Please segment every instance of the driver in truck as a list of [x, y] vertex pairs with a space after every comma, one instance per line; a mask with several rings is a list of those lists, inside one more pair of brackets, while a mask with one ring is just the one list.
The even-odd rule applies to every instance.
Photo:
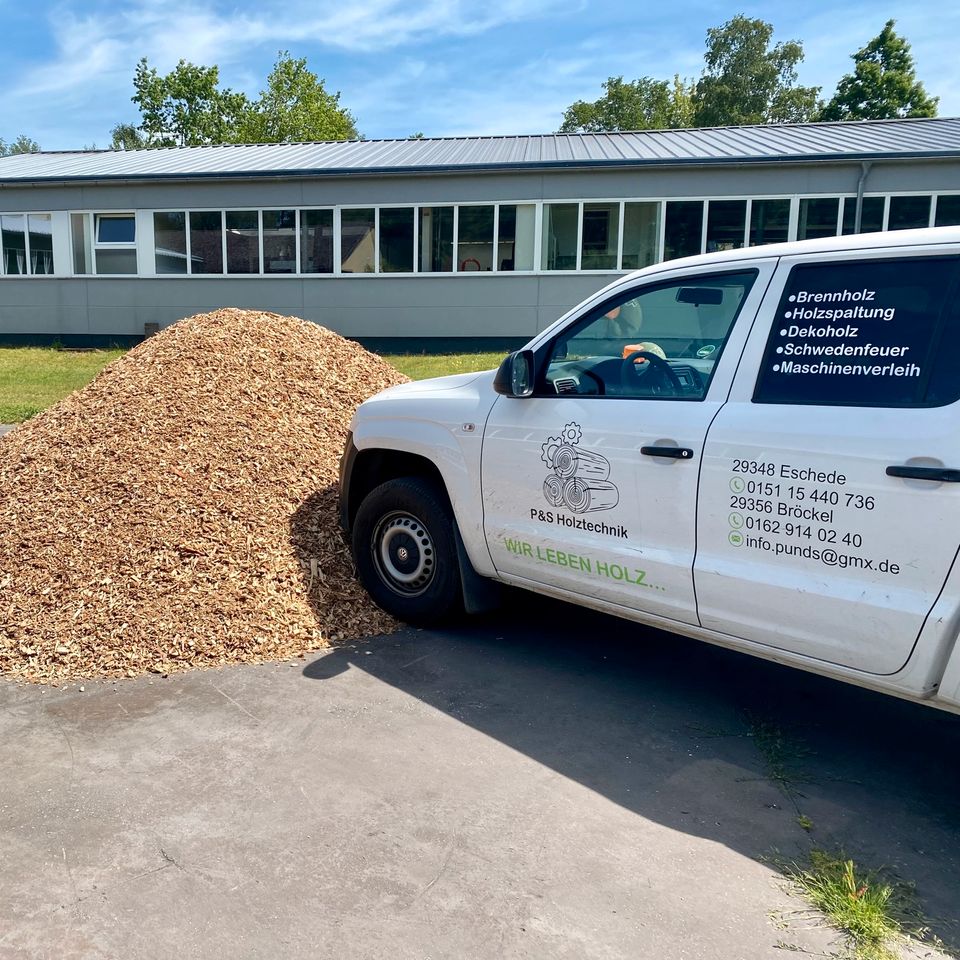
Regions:
[[[610, 321], [607, 327], [607, 335], [609, 339], [623, 341], [621, 356], [624, 361], [632, 354], [651, 353], [663, 360], [668, 358], [660, 345], [651, 341], [636, 341], [637, 336], [643, 323], [643, 308], [634, 300], [630, 300], [607, 311], [604, 316]], [[634, 363], [639, 366], [648, 363], [644, 356], [635, 356]]]

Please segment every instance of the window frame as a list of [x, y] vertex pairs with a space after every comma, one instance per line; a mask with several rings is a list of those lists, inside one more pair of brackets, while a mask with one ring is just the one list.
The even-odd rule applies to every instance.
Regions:
[[[191, 263], [191, 234], [189, 214], [189, 210], [150, 210], [150, 216], [152, 231], [152, 260], [155, 275], [159, 277], [176, 276], [189, 276]], [[175, 214], [183, 214], [184, 220], [185, 246], [184, 256], [186, 270], [182, 273], [161, 273], [157, 268], [158, 246], [156, 240], [156, 215]]]
[[[941, 341], [952, 311], [960, 311], [957, 301], [960, 296], [960, 252], [938, 253], [925, 246], [912, 255], [899, 250], [888, 255], [865, 256], [863, 250], [834, 258], [825, 257], [807, 260], [801, 257], [782, 266], [786, 273], [776, 295], [776, 303], [772, 306], [770, 326], [759, 354], [752, 388], [749, 395], [749, 403], [767, 407], [800, 406], [892, 410], [935, 409], [960, 404], [960, 396], [947, 403], [914, 402], [890, 404], [882, 401], [822, 400], [785, 400], [764, 399], [759, 396], [768, 366], [776, 352], [777, 331], [783, 322], [778, 319], [795, 271], [799, 268], [834, 267], [838, 265], [882, 264], [944, 261], [953, 263], [954, 271], [949, 281], [939, 313], [932, 326], [928, 351], [924, 361], [929, 363], [929, 369], [920, 373], [926, 390], [935, 361], [935, 348]], [[850, 358], [851, 363], [862, 361]], [[888, 362], [878, 358], [877, 362]]]
[[[148, 276], [140, 271], [140, 246], [138, 239], [141, 231], [137, 230], [137, 209], [123, 211], [94, 209], [85, 211], [69, 211], [73, 213], [83, 213], [86, 217], [90, 248], [92, 272], [81, 276], [98, 277], [113, 277], [126, 278]], [[99, 223], [105, 219], [132, 219], [134, 227], [134, 241], [99, 241]], [[102, 272], [98, 271], [98, 253], [101, 249], [104, 253], [132, 251], [134, 255], [135, 270], [130, 273]]]
[[[802, 242], [799, 236], [800, 222], [800, 209], [803, 201], [832, 200], [837, 200], [837, 210], [834, 223], [834, 232], [823, 236], [803, 239], [828, 239], [842, 236], [844, 210], [847, 198], [847, 194], [832, 192], [834, 193], [822, 193], [807, 195], [798, 195], [797, 200], [797, 221], [791, 225], [791, 242]], [[856, 202], [856, 194], [852, 199]]]
[[[415, 225], [414, 236], [415, 249], [413, 266], [414, 270], [412, 274], [393, 274], [393, 276], [422, 276], [447, 277], [457, 274], [456, 254], [459, 236], [459, 220], [458, 205], [450, 202], [413, 204]], [[421, 232], [422, 210], [427, 209], [434, 210], [440, 208], [452, 208], [453, 214], [451, 237], [451, 269], [447, 271], [421, 270], [421, 244], [422, 236]], [[387, 207], [396, 206], [391, 204], [381, 205]]]
[[[254, 274], [227, 274], [227, 262], [226, 233], [226, 208], [208, 208], [191, 206], [186, 208], [187, 220], [187, 236], [188, 272], [186, 276], [225, 278], [230, 277], [234, 279], [245, 277], [258, 276]], [[193, 273], [192, 232], [193, 232], [192, 217], [194, 213], [198, 214], [213, 213], [219, 213], [220, 219], [220, 230], [221, 270], [216, 272]]]
[[[23, 210], [0, 210], [0, 218], [7, 216], [23, 216], [24, 252], [24, 263], [26, 270], [22, 273], [7, 273], [6, 268], [6, 259], [3, 255], [2, 246], [2, 237], [0, 237], [0, 280], [8, 278], [18, 279], [40, 277], [51, 279], [61, 279], [72, 274], [57, 270], [58, 261], [57, 256], [58, 240], [62, 240], [64, 226], [60, 216], [64, 211], [35, 209]], [[34, 272], [32, 268], [32, 249], [30, 239], [30, 217], [49, 217], [51, 232], [51, 262], [53, 269], [49, 272]], [[69, 214], [64, 214], [66, 221], [66, 229], [68, 260], [72, 260], [72, 251], [69, 247], [70, 235]], [[62, 257], [64, 251], [62, 247], [60, 251]]]
[[[29, 221], [29, 213], [20, 211], [0, 212], [0, 276], [5, 277], [23, 278], [32, 275], [29, 270], [30, 264]], [[6, 258], [3, 254], [2, 237], [2, 218], [8, 216], [21, 216], [23, 220], [24, 250], [24, 263], [25, 269], [23, 273], [7, 273], [6, 268]]]
[[[296, 237], [297, 271], [293, 275], [301, 278], [330, 277], [338, 275], [338, 267], [340, 252], [339, 221], [336, 207], [329, 205], [325, 206], [299, 206], [294, 208], [296, 213]], [[302, 214], [316, 211], [331, 212], [331, 272], [309, 271], [303, 271], [302, 246], [302, 232], [304, 227]], [[269, 209], [277, 209], [273, 207]]]
[[[222, 210], [223, 276], [233, 278], [240, 276], [264, 276], [262, 252], [263, 248], [263, 229], [262, 208], [248, 207], [233, 207]], [[229, 258], [230, 246], [230, 231], [249, 229], [244, 227], [229, 227], [227, 222], [229, 214], [240, 215], [253, 214], [256, 221], [258, 267], [257, 271], [243, 270], [231, 271]]]
[[[119, 212], [115, 211], [93, 211], [94, 246], [106, 249], [125, 249], [136, 248], [138, 236], [136, 210]], [[131, 220], [133, 224], [133, 240], [113, 241], [104, 241], [100, 239], [100, 223], [106, 220]]]
[[[930, 226], [935, 228], [939, 207], [939, 201], [941, 197], [954, 197], [960, 199], [960, 190], [956, 191], [948, 191], [934, 192], [931, 207], [931, 215]], [[960, 218], [958, 218], [958, 223], [944, 226], [955, 226], [960, 225]]]
[[[533, 398], [558, 398], [569, 397], [582, 400], [618, 400], [703, 402], [707, 400], [718, 367], [745, 305], [753, 292], [761, 271], [760, 265], [752, 265], [748, 262], [741, 266], [729, 265], [725, 269], [696, 271], [648, 281], [616, 291], [605, 299], [594, 303], [583, 313], [567, 322], [535, 348], [536, 357]], [[698, 282], [739, 275], [750, 275], [752, 279], [728, 326], [721, 345], [710, 355], [714, 362], [709, 376], [704, 382], [702, 396], [664, 396], [652, 397], [605, 394], [561, 394], [550, 388], [546, 379], [555, 345], [561, 338], [575, 336], [579, 330], [598, 320], [611, 310], [650, 292], [675, 286], [696, 286]]]
[[[300, 264], [299, 254], [300, 250], [300, 213], [298, 208], [294, 206], [279, 206], [274, 206], [258, 208], [258, 244], [259, 248], [260, 276], [266, 277], [285, 276], [292, 276], [299, 272]], [[267, 271], [265, 256], [265, 234], [264, 213], [286, 213], [293, 212], [294, 265], [296, 269], [292, 271]]]

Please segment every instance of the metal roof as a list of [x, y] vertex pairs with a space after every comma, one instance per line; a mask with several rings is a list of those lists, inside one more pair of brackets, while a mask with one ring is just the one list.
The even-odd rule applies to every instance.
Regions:
[[960, 117], [830, 123], [792, 124], [607, 133], [348, 141], [283, 144], [209, 146], [128, 151], [51, 152], [0, 157], [0, 187], [43, 182], [371, 175], [473, 172], [563, 168], [607, 168], [642, 166], [855, 160], [946, 158], [960, 157]]

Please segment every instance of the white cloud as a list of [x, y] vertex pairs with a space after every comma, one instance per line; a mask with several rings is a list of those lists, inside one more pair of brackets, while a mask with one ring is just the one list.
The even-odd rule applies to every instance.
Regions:
[[[53, 54], [40, 63], [20, 65], [12, 78], [7, 102], [22, 105], [40, 102], [46, 107], [44, 118], [32, 117], [29, 127], [55, 130], [66, 114], [86, 113], [88, 119], [109, 116], [106, 126], [136, 114], [129, 100], [134, 66], [144, 55], [161, 73], [170, 70], [180, 58], [200, 64], [219, 64], [223, 84], [255, 95], [260, 89], [265, 71], [252, 71], [250, 63], [271, 61], [279, 48], [311, 53], [311, 62], [324, 56], [350, 60], [352, 54], [360, 63], [381, 52], [386, 56], [395, 49], [459, 38], [473, 38], [502, 26], [582, 8], [583, 0], [503, 0], [495, 4], [479, 5], [460, 0], [428, 0], [415, 6], [401, 0], [364, 0], [348, 5], [330, 0], [292, 0], [253, 4], [246, 9], [195, 6], [192, 0], [133, 0], [129, 2], [69, 0], [57, 5], [47, 16]], [[400, 73], [414, 78], [434, 68], [421, 57], [406, 57]], [[342, 77], [327, 77], [332, 90], [345, 87]], [[344, 102], [359, 116], [359, 108], [345, 97]]]
[[[368, 53], [405, 46], [418, 40], [475, 36], [504, 25], [556, 13], [561, 8], [550, 0], [506, 0], [490, 5], [468, 3], [464, 0], [428, 0], [413, 7], [401, 0], [365, 0], [351, 4], [297, 0], [256, 5], [254, 13], [196, 7], [190, 0], [137, 0], [125, 6], [84, 7], [81, 14], [69, 5], [60, 5], [48, 17], [57, 53], [52, 61], [26, 73], [17, 88], [20, 94], [46, 93], [73, 88], [79, 81], [89, 83], [118, 69], [128, 76], [133, 64], [144, 55], [161, 70], [170, 69], [180, 58], [199, 63], [241, 64], [252, 49], [308, 43], [325, 49]], [[569, 0], [564, 6], [573, 10], [581, 5], [581, 0]]]
[[[96, 138], [102, 142], [113, 123], [136, 118], [131, 80], [136, 62], [143, 56], [164, 73], [180, 59], [220, 66], [222, 84], [256, 95], [279, 48], [306, 57], [357, 118], [367, 136], [406, 135], [418, 129], [430, 135], [542, 132], [558, 128], [565, 107], [578, 99], [595, 99], [608, 76], [696, 77], [700, 73], [706, 28], [728, 17], [709, 0], [684, 0], [680, 6], [642, 9], [620, 0], [588, 5], [585, 0], [506, 0], [483, 4], [458, 0], [361, 0], [349, 5], [340, 0], [235, 0], [211, 0], [199, 7], [194, 0], [62, 0], [47, 13], [48, 41], [40, 57], [33, 48], [18, 49], [19, 61], [6, 67], [8, 137], [24, 129], [49, 148], [74, 146]], [[849, 55], [878, 32], [887, 16], [898, 18], [897, 29], [911, 40], [919, 74], [931, 93], [942, 95], [941, 114], [960, 113], [960, 64], [950, 39], [960, 30], [960, 8], [933, 7], [931, 0], [891, 0], [891, 9], [878, 13], [870, 0], [839, 0], [841, 6], [746, 10], [774, 22], [776, 39], [803, 39], [807, 58], [800, 71], [801, 83], [821, 84], [827, 97], [850, 64]]]

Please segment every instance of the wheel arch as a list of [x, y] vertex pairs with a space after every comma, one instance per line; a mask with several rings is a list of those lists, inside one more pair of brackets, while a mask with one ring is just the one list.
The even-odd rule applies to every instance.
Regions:
[[389, 448], [374, 447], [358, 450], [351, 444], [345, 459], [341, 480], [340, 502], [341, 524], [346, 532], [350, 532], [360, 505], [368, 494], [382, 483], [402, 477], [417, 477], [431, 481], [450, 512], [455, 536], [465, 611], [472, 614], [494, 609], [500, 602], [500, 584], [478, 573], [468, 554], [445, 478], [435, 463], [427, 457], [417, 453]]
[[390, 480], [408, 476], [432, 480], [445, 499], [447, 507], [451, 507], [451, 502], [443, 476], [435, 464], [425, 456], [405, 451], [382, 448], [370, 448], [354, 452], [349, 475], [341, 492], [341, 517], [346, 530], [351, 530], [359, 506], [369, 493], [379, 485]]

